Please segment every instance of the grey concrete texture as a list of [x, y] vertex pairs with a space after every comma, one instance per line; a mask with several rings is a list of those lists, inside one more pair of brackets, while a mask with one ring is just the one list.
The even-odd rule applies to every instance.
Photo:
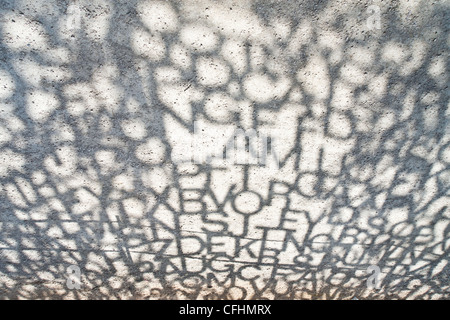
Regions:
[[[450, 171], [449, 92], [448, 87], [449, 1], [414, 0], [224, 1], [0, 0], [0, 299], [449, 299], [450, 203], [449, 199]], [[271, 143], [270, 155], [279, 159], [276, 167], [259, 162], [192, 161], [192, 157], [207, 157], [214, 148], [221, 149], [236, 129], [278, 133]], [[201, 132], [195, 131], [195, 123], [201, 125]]]

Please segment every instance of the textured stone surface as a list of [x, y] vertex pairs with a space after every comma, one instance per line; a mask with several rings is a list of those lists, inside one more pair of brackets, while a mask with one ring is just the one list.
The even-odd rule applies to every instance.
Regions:
[[[450, 150], [448, 85], [449, 1], [416, 0], [380, 1], [53, 1], [49, 0], [17, 1], [0, 0], [0, 298], [5, 299], [353, 299], [449, 299], [450, 201]], [[80, 270], [80, 289], [69, 286], [76, 283], [72, 270]], [[380, 282], [380, 288], [369, 287], [375, 276]], [[237, 132], [250, 140], [240, 140], [232, 141]]]

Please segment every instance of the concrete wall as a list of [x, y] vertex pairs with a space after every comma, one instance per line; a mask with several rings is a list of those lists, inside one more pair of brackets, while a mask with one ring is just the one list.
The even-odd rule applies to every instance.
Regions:
[[449, 299], [450, 150], [448, 85], [449, 1], [338, 1], [101, 1], [1, 0], [0, 13], [0, 298], [17, 299], [100, 299], [331, 299], [372, 298]]

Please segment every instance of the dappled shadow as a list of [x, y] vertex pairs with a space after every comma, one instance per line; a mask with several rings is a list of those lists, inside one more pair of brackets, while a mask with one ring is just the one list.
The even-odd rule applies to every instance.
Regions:
[[[131, 299], [300, 299], [400, 298], [449, 299], [449, 232], [450, 137], [448, 129], [448, 6], [441, 1], [382, 1], [306, 1], [297, 3], [276, 1], [9, 1], [0, 1], [0, 297], [6, 299], [52, 298]], [[200, 153], [224, 146], [237, 128], [275, 134], [270, 148], [280, 167], [256, 163], [225, 163], [219, 159], [193, 162]], [[80, 267], [81, 289], [67, 287], [68, 266]], [[381, 17], [380, 29], [368, 27], [369, 5], [379, 5]], [[367, 288], [372, 264], [380, 268], [381, 288]], [[196, 131], [194, 122], [201, 125], [202, 132]]]

